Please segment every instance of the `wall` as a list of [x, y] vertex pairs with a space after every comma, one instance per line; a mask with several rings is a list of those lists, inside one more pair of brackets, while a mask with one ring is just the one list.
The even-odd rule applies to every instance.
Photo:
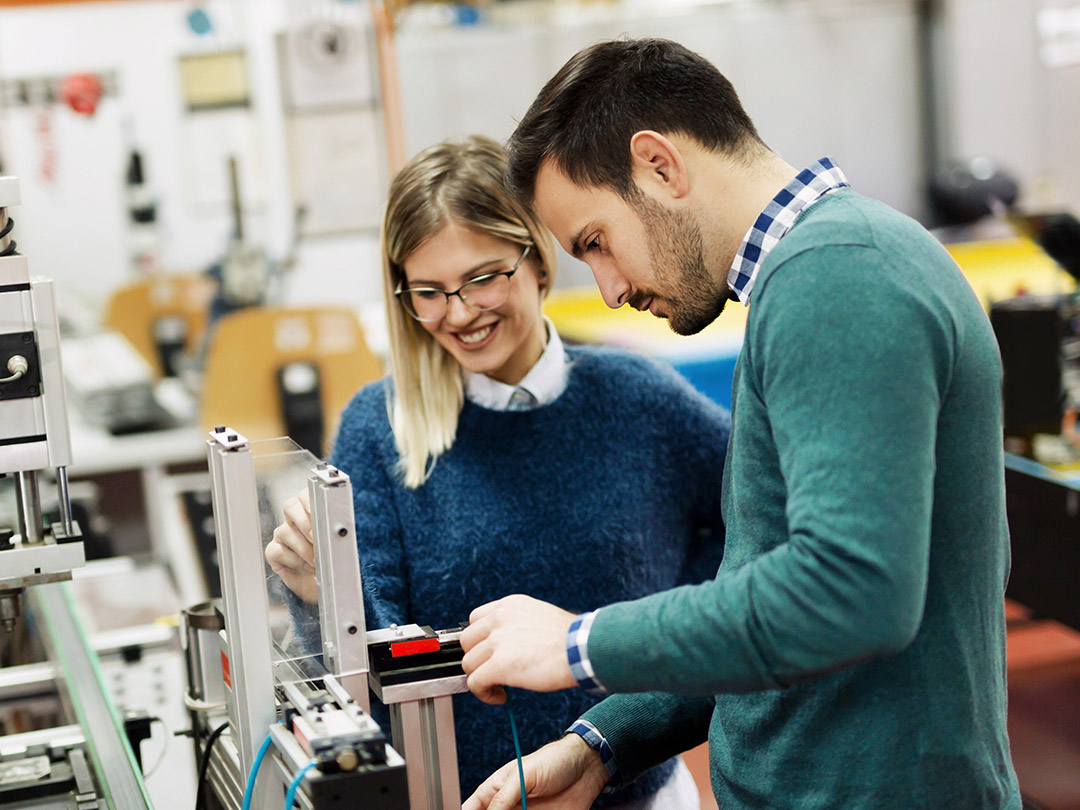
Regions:
[[[670, 36], [703, 53], [733, 80], [766, 141], [796, 166], [828, 153], [836, 156], [858, 189], [915, 216], [922, 216], [916, 0], [747, 0], [667, 7], [624, 0], [621, 5], [593, 4], [579, 7], [519, 2], [489, 5], [485, 24], [467, 27], [425, 24], [439, 10], [405, 15], [397, 39], [408, 153], [441, 138], [477, 131], [504, 139], [544, 81], [581, 45], [620, 34]], [[252, 76], [253, 118], [262, 173], [246, 218], [247, 234], [279, 258], [288, 246], [292, 215], [273, 34], [321, 13], [366, 18], [363, 3], [307, 3], [300, 0], [213, 0], [199, 4], [172, 0], [0, 9], [0, 79], [87, 70], [115, 70], [122, 94], [104, 102], [91, 120], [57, 107], [51, 111], [57, 180], [41, 182], [40, 111], [22, 108], [0, 111], [0, 157], [6, 171], [22, 176], [24, 204], [18, 218], [18, 238], [35, 271], [58, 278], [64, 291], [98, 307], [112, 288], [130, 278], [122, 175], [131, 136], [145, 152], [152, 186], [160, 199], [164, 265], [175, 270], [201, 269], [221, 255], [230, 232], [230, 215], [224, 206], [195, 206], [185, 199], [185, 138], [176, 59], [182, 53], [240, 45], [247, 49]], [[1080, 151], [1073, 145], [1080, 118], [1080, 66], [1047, 69], [1040, 61], [1034, 18], [1046, 5], [1076, 7], [1076, 0], [946, 0], [946, 133], [956, 155], [991, 154], [1016, 171], [1034, 202], [1080, 206]], [[310, 238], [301, 247], [298, 266], [284, 293], [290, 302], [374, 302], [380, 294], [377, 243], [371, 235]], [[217, 25], [209, 40], [190, 33], [183, 18], [196, 4], [206, 8]], [[585, 267], [565, 257], [559, 284], [589, 283]]]
[[[670, 37], [709, 58], [734, 84], [766, 143], [799, 168], [826, 154], [834, 155], [859, 189], [913, 215], [922, 214], [919, 193], [919, 119], [914, 9], [910, 0], [826, 0], [822, 2], [723, 3], [707, 6], [642, 9], [632, 4], [592, 7], [556, 15], [548, 25], [538, 26], [525, 19], [529, 6], [517, 15], [513, 4], [497, 7], [499, 24], [453, 29], [402, 28], [398, 42], [409, 153], [437, 140], [478, 130], [502, 139], [508, 136], [538, 90], [574, 52], [591, 42], [624, 34]], [[559, 283], [590, 283], [587, 268], [563, 255]]]
[[[1075, 0], [950, 0], [946, 12], [947, 58], [945, 89], [952, 150], [956, 157], [986, 155], [993, 158], [1020, 179], [1024, 204], [1036, 208], [1065, 206], [1080, 213], [1080, 147], [1080, 3]], [[1067, 33], [1060, 39], [1074, 46], [1072, 57], [1057, 65], [1045, 48], [1052, 40], [1038, 30], [1039, 15], [1049, 10], [1069, 11], [1077, 24], [1071, 36]]]
[[[37, 127], [41, 110], [21, 107], [0, 111], [0, 159], [6, 173], [20, 175], [24, 206], [15, 213], [19, 248], [28, 255], [33, 272], [59, 279], [63, 294], [98, 308], [110, 290], [130, 279], [124, 172], [132, 140], [143, 150], [150, 183], [159, 200], [163, 266], [180, 272], [204, 268], [222, 255], [231, 232], [231, 215], [227, 205], [196, 205], [187, 199], [185, 172], [192, 171], [182, 108], [177, 57], [182, 54], [240, 46], [246, 48], [252, 83], [252, 113], [260, 176], [247, 178], [246, 237], [265, 246], [272, 259], [283, 256], [291, 239], [292, 217], [273, 33], [312, 14], [310, 4], [272, 0], [200, 2], [215, 22], [215, 33], [200, 38], [189, 30], [184, 17], [196, 4], [167, 0], [154, 2], [96, 3], [0, 9], [0, 78], [8, 79], [84, 71], [116, 71], [120, 95], [103, 100], [96, 114], [88, 120], [57, 104], [50, 108], [55, 156], [55, 180], [49, 184], [42, 179], [43, 144]], [[373, 238], [335, 237], [309, 241], [301, 247], [298, 271], [286, 290], [290, 300], [364, 301], [378, 297], [377, 246]], [[344, 12], [365, 20], [361, 5]]]

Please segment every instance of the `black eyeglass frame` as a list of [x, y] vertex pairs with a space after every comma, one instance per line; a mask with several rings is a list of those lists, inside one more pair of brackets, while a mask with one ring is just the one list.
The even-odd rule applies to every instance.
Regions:
[[[499, 276], [505, 276], [509, 279], [515, 274], [534, 245], [530, 244], [526, 245], [521, 255], [509, 270], [484, 274], [471, 279], [454, 291], [446, 291], [431, 287], [417, 287], [407, 288], [402, 286], [404, 282], [400, 282], [394, 293], [405, 310], [411, 317], [420, 322], [431, 323], [441, 320], [445, 317], [449, 307], [450, 296], [457, 296], [464, 306], [474, 311], [490, 311], [505, 303], [506, 298], [498, 304], [490, 307], [477, 307], [471, 304], [462, 296], [461, 292], [470, 286], [482, 281], [487, 281]], [[406, 293], [419, 292], [441, 292], [445, 297], [444, 313], [437, 318], [422, 318], [414, 312], [402, 301], [401, 296]]]

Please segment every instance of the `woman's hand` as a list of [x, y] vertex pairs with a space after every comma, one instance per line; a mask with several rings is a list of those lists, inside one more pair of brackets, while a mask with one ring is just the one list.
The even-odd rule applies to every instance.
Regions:
[[283, 507], [285, 522], [275, 529], [272, 541], [265, 548], [265, 557], [271, 568], [294, 593], [305, 602], [313, 603], [317, 602], [317, 585], [315, 577], [315, 561], [309, 498], [306, 490], [287, 500]]

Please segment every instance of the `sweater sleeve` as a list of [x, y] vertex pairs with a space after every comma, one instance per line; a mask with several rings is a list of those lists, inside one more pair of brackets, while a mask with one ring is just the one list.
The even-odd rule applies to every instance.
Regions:
[[674, 406], [670, 422], [674, 433], [672, 444], [680, 463], [675, 471], [677, 490], [685, 490], [688, 498], [687, 509], [693, 523], [693, 532], [679, 579], [679, 584], [690, 584], [714, 579], [723, 559], [725, 535], [721, 504], [723, 473], [731, 426], [729, 412], [704, 396], [679, 377], [679, 387], [672, 397]]
[[[894, 272], [872, 248], [850, 246], [820, 249], [789, 260], [770, 277], [767, 289], [757, 291], [742, 360], [751, 390], [740, 392], [762, 398], [786, 491], [787, 535], [764, 544], [771, 550], [705, 584], [684, 587], [600, 610], [589, 638], [588, 653], [597, 677], [611, 691], [665, 690], [698, 695], [782, 687], [905, 648], [913, 640], [921, 621], [927, 580], [937, 412], [951, 369], [952, 334], [929, 305], [895, 283]], [[819, 289], [824, 269], [839, 291]]]
[[581, 718], [593, 724], [611, 747], [615, 763], [616, 783], [610, 787], [617, 788], [633, 781], [650, 768], [707, 740], [714, 704], [713, 697], [690, 697], [661, 692], [612, 695], [588, 710]]
[[393, 466], [396, 456], [385, 406], [385, 388], [382, 382], [361, 390], [343, 414], [331, 460], [332, 464], [350, 476], [353, 493], [356, 531], [364, 597], [367, 629], [383, 628], [392, 623], [402, 624], [411, 622], [405, 549], [402, 530], [394, 497], [395, 482]]

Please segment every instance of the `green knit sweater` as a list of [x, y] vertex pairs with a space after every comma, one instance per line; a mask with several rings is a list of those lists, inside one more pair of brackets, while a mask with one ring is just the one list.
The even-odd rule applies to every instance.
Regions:
[[600, 683], [615, 694], [585, 715], [609, 738], [623, 779], [708, 737], [713, 789], [723, 810], [913, 810], [917, 808], [1000, 810], [1021, 807], [1007, 742], [1003, 593], [1010, 559], [1004, 505], [999, 353], [985, 313], [953, 261], [919, 225], [886, 207], [844, 189], [808, 208], [759, 269], [733, 389], [733, 425], [724, 482], [725, 557], [716, 580], [601, 609], [589, 636], [588, 653]]

